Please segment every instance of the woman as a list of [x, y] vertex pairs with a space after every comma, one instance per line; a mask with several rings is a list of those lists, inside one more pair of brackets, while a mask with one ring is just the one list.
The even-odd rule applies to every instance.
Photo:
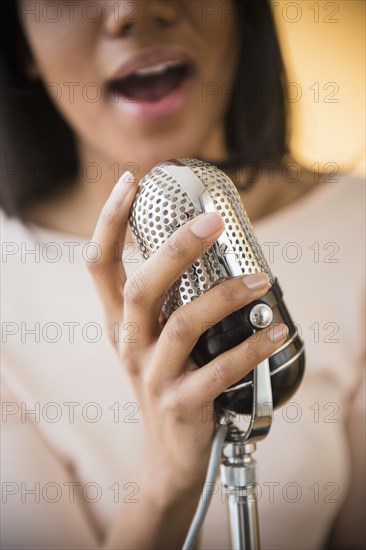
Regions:
[[[198, 371], [189, 355], [207, 320], [214, 322], [266, 293], [269, 283], [264, 275], [233, 279], [178, 310], [163, 326], [159, 321], [163, 295], [180, 274], [215, 241], [223, 229], [219, 215], [204, 215], [183, 226], [151, 259], [141, 265], [132, 246], [126, 220], [140, 179], [157, 163], [168, 158], [193, 157], [208, 159], [228, 170], [241, 192], [245, 205], [286, 292], [287, 301], [308, 347], [308, 371], [301, 389], [285, 412], [277, 413], [273, 432], [257, 452], [261, 470], [260, 516], [264, 548], [320, 548], [327, 544], [361, 548], [360, 454], [353, 428], [358, 425], [362, 406], [355, 397], [362, 381], [360, 328], [349, 325], [349, 314], [360, 315], [361, 269], [357, 271], [362, 255], [352, 244], [352, 228], [339, 229], [338, 217], [342, 207], [352, 209], [357, 224], [362, 190], [351, 177], [333, 185], [326, 182], [315, 186], [283, 169], [287, 152], [283, 66], [269, 6], [265, 0], [241, 2], [42, 2], [9, 3], [3, 31], [5, 99], [8, 109], [4, 158], [3, 274], [7, 289], [4, 298], [4, 497], [4, 548], [178, 548], [182, 545], [202, 489], [214, 428], [210, 407], [217, 396], [281, 346], [288, 332], [283, 324], [263, 332], [260, 340], [248, 340]], [[225, 500], [218, 486], [201, 541], [203, 548], [223, 548], [227, 545]], [[345, 286], [344, 274], [350, 261], [357, 274], [352, 284]], [[115, 259], [125, 242], [123, 264]]]

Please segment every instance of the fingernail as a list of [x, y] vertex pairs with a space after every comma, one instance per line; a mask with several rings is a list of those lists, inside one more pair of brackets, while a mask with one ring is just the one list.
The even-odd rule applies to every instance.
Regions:
[[122, 201], [127, 194], [131, 184], [134, 180], [134, 175], [129, 171], [125, 171], [122, 175], [114, 187], [111, 194], [111, 198], [115, 200]]
[[287, 338], [289, 331], [288, 327], [284, 324], [278, 324], [273, 326], [272, 326], [269, 331], [268, 336], [271, 343], [278, 343], [285, 340]]
[[245, 286], [251, 290], [257, 290], [261, 288], [266, 288], [264, 287], [269, 286], [269, 279], [268, 275], [262, 272], [258, 272], [250, 275], [245, 276], [243, 279]]
[[206, 238], [224, 228], [222, 219], [220, 214], [215, 212], [211, 213], [207, 213], [200, 216], [197, 219], [191, 226], [191, 230], [193, 234], [200, 238]]

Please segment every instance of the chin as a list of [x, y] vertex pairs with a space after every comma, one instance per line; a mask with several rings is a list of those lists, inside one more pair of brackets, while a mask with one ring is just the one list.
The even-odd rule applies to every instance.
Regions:
[[[194, 158], [198, 155], [201, 148], [198, 140], [193, 143], [189, 136], [194, 134], [197, 138], [197, 130], [193, 129], [188, 134], [186, 129], [183, 138], [181, 130], [179, 137], [177, 133], [167, 132], [161, 132], [154, 137], [135, 139], [137, 140], [120, 140], [120, 145], [116, 148], [114, 143], [114, 158], [120, 163], [124, 165], [129, 162], [134, 163], [138, 166], [139, 172], [139, 178], [159, 163], [172, 158]], [[111, 150], [105, 152], [110, 155]]]

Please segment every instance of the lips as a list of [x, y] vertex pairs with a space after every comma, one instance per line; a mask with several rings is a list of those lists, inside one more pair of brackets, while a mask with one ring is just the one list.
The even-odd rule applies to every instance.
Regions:
[[178, 88], [187, 79], [192, 75], [193, 66], [188, 62], [173, 60], [165, 60], [143, 66], [138, 69], [134, 70], [122, 77], [116, 78], [110, 82], [109, 88], [115, 97], [120, 97], [123, 99], [147, 102], [155, 102], [159, 101]]
[[146, 48], [129, 57], [113, 72], [107, 82], [107, 90], [114, 106], [118, 111], [134, 117], [143, 122], [156, 122], [169, 116], [180, 110], [186, 105], [190, 93], [192, 89], [193, 77], [197, 76], [197, 68], [192, 57], [180, 48], [173, 45]]

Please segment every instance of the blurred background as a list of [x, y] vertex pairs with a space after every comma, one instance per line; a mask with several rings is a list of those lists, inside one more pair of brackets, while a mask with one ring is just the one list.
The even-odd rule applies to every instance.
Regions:
[[309, 168], [318, 161], [320, 170], [326, 169], [326, 163], [337, 163], [342, 170], [355, 169], [360, 173], [364, 173], [366, 128], [365, 121], [365, 0], [339, 0], [332, 2], [325, 0], [300, 0], [296, 2], [284, 0], [272, 0], [273, 13], [278, 27], [289, 79], [292, 83], [287, 90], [292, 110], [292, 149], [299, 161]]

